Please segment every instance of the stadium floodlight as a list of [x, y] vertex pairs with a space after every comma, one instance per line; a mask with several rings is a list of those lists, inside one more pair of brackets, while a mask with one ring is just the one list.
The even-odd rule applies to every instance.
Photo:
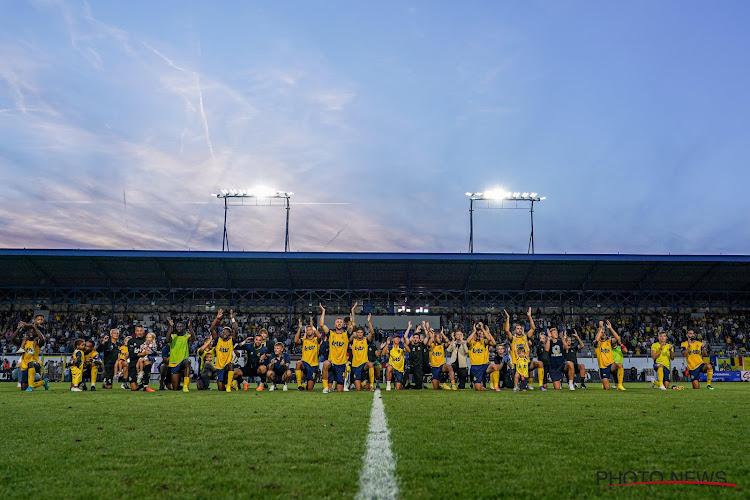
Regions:
[[290, 206], [290, 198], [293, 192], [280, 191], [263, 186], [257, 186], [250, 189], [221, 189], [219, 194], [211, 194], [212, 197], [220, 198], [224, 200], [224, 223], [223, 232], [222, 251], [228, 251], [229, 247], [227, 227], [227, 215], [229, 204], [227, 199], [242, 199], [243, 202], [245, 198], [266, 199], [283, 199], [286, 211], [285, 238], [285, 244], [284, 251], [289, 252], [289, 228]]
[[[537, 192], [512, 192], [503, 190], [499, 188], [494, 188], [483, 193], [479, 192], [466, 192], [465, 195], [469, 197], [470, 203], [470, 224], [469, 247], [469, 253], [473, 253], [473, 238], [474, 234], [473, 227], [473, 223], [474, 201], [501, 201], [500, 207], [492, 207], [490, 208], [511, 209], [523, 209], [517, 203], [522, 201], [530, 203], [529, 212], [530, 210], [531, 228], [529, 242], [527, 253], [534, 254], [534, 221], [533, 217], [534, 211], [534, 203], [541, 201], [546, 200], [546, 197], [539, 197]], [[513, 202], [510, 206], [506, 206], [501, 202], [506, 201]]]

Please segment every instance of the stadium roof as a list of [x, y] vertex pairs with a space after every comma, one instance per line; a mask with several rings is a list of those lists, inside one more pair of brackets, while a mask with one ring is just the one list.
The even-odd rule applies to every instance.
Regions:
[[594, 290], [711, 291], [750, 292], [750, 256], [572, 255], [361, 253], [308, 253], [156, 251], [82, 250], [48, 250], [0, 249], [0, 288], [159, 288], [180, 289], [223, 288], [246, 289], [382, 289], [505, 290]]

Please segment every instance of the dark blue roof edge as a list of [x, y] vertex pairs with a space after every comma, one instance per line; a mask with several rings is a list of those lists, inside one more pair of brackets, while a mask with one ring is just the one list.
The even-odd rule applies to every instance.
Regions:
[[0, 249], [0, 258], [13, 256], [72, 257], [83, 257], [158, 258], [183, 258], [254, 259], [311, 260], [400, 260], [479, 261], [547, 261], [551, 262], [566, 261], [605, 262], [706, 262], [750, 263], [750, 255], [665, 255], [643, 254], [532, 254], [482, 253], [404, 253], [352, 252], [242, 252], [196, 251], [128, 250], [58, 249]]

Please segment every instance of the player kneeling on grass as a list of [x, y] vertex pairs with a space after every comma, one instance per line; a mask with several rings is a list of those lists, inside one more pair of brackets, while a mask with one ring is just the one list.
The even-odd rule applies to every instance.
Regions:
[[568, 381], [569, 390], [576, 390], [573, 384], [574, 371], [573, 364], [564, 358], [564, 352], [569, 346], [566, 339], [560, 339], [557, 328], [551, 328], [548, 333], [545, 349], [549, 354], [550, 360], [550, 377], [553, 383], [554, 389], [560, 390], [562, 386], [563, 372], [567, 372], [569, 383]]
[[215, 367], [217, 371], [217, 384], [220, 391], [231, 392], [233, 379], [235, 374], [232, 361], [234, 348], [234, 342], [236, 339], [238, 327], [233, 316], [233, 310], [230, 310], [230, 315], [232, 327], [226, 326], [222, 327], [222, 332], [220, 337], [217, 331], [217, 327], [219, 322], [223, 316], [223, 309], [220, 309], [210, 328], [211, 335], [216, 343], [215, 352]]
[[84, 348], [83, 379], [83, 383], [80, 388], [85, 391], [87, 388], [84, 381], [89, 380], [91, 383], [91, 391], [96, 391], [96, 387], [95, 385], [97, 378], [99, 369], [103, 369], [103, 363], [98, 353], [95, 349], [95, 343], [91, 340], [87, 340]]
[[[436, 333], [435, 330], [429, 327], [429, 322], [426, 326], [427, 343], [429, 350], [431, 373], [432, 371], [432, 383], [435, 390], [441, 387], [445, 390], [457, 390], [453, 367], [445, 362], [445, 343], [446, 341], [442, 327], [440, 333]], [[447, 373], [451, 383], [450, 387], [446, 384], [440, 385], [439, 381], [442, 373]]]
[[[22, 391], [32, 392], [34, 388], [44, 386], [45, 390], [49, 390], [48, 379], [45, 378], [37, 382], [35, 379], [38, 372], [41, 377], [42, 369], [39, 359], [40, 348], [44, 345], [46, 340], [41, 330], [44, 319], [43, 315], [37, 315], [32, 323], [28, 323], [20, 322], [18, 327], [11, 338], [11, 342], [20, 347], [21, 357], [19, 366], [21, 371], [20, 382]], [[20, 333], [26, 329], [26, 333], [21, 338]]]
[[514, 382], [514, 392], [526, 392], [528, 388], [528, 381], [530, 360], [527, 347], [523, 345], [517, 345], [514, 365], [515, 369]]
[[81, 383], [83, 376], [83, 371], [84, 353], [83, 355], [84, 341], [81, 339], [76, 339], [74, 346], [74, 351], [69, 363], [71, 374], [71, 385], [70, 392], [81, 392], [82, 390], [79, 386]]
[[367, 320], [370, 332], [365, 338], [363, 327], [357, 327], [351, 340], [352, 360], [351, 362], [353, 379], [356, 391], [362, 390], [362, 383], [366, 372], [369, 383], [370, 390], [374, 392], [374, 369], [373, 365], [368, 358], [368, 346], [372, 339], [374, 332], [371, 321], [371, 315], [368, 314]]
[[244, 351], [246, 361], [239, 374], [237, 369], [235, 369], [235, 374], [247, 379], [242, 386], [244, 391], [248, 390], [251, 381], [258, 377], [259, 381], [255, 391], [262, 391], [264, 387], [264, 380], [267, 372], [265, 364], [268, 354], [266, 345], [261, 334], [255, 334], [252, 342], [250, 337], [246, 338], [235, 350], [237, 353]]
[[595, 351], [597, 358], [602, 385], [603, 389], [610, 390], [610, 379], [614, 362], [612, 351], [612, 340], [619, 342], [620, 338], [611, 326], [611, 322], [607, 321], [607, 330], [605, 330], [603, 321], [599, 321], [599, 325], [595, 341]]
[[[168, 367], [171, 380], [171, 388], [174, 392], [180, 389], [180, 378], [182, 375], [182, 392], [189, 392], [189, 386], [191, 366], [189, 359], [189, 345], [190, 339], [194, 338], [194, 334], [191, 321], [188, 321], [189, 334], [186, 330], [184, 322], [178, 322], [175, 326], [173, 319], [169, 316], [168, 321], [170, 326], [166, 336], [171, 341]], [[174, 327], [177, 333], [172, 333]]]
[[269, 391], [274, 391], [277, 384], [283, 383], [283, 390], [287, 392], [288, 388], [287, 384], [291, 377], [291, 372], [289, 368], [290, 364], [290, 358], [289, 354], [284, 352], [284, 344], [278, 341], [274, 346], [274, 353], [271, 357], [266, 374], [266, 378], [269, 385]]
[[[577, 372], [581, 379], [581, 388], [586, 389], [585, 379], [586, 373], [584, 364], [578, 363], [577, 356], [578, 351], [584, 348], [585, 346], [574, 328], [573, 332], [573, 336], [568, 336], [567, 332], [563, 332], [563, 338], [567, 338], [567, 344], [568, 346], [565, 353], [565, 359], [573, 365], [574, 369], [574, 377]], [[576, 387], [575, 382], [573, 387]]]
[[[303, 326], [301, 318], [299, 320], [299, 324], [297, 332], [294, 339], [294, 343], [302, 346], [302, 353], [301, 360], [296, 362], [295, 370], [295, 374], [299, 391], [304, 391], [305, 387], [309, 391], [314, 390], [315, 378], [315, 374], [318, 364], [318, 358], [321, 336], [317, 329], [314, 327], [313, 318], [310, 316], [310, 324], [305, 327], [305, 334], [303, 338], [300, 338]], [[302, 384], [306, 381], [306, 386]]]
[[674, 349], [673, 345], [667, 342], [667, 333], [662, 331], [658, 336], [658, 342], [654, 343], [651, 348], [651, 356], [654, 361], [654, 368], [658, 381], [658, 387], [661, 391], [669, 389], [670, 377], [670, 368], [671, 362], [674, 358]]
[[[489, 330], [485, 331], [481, 322], [473, 325], [472, 333], [467, 339], [467, 344], [469, 348], [469, 357], [471, 365], [471, 371], [470, 375], [473, 380], [474, 387], [476, 391], [484, 391], [484, 379], [488, 369], [489, 363], [488, 341], [484, 339]], [[495, 345], [494, 338], [490, 345]]]
[[687, 358], [687, 368], [691, 377], [693, 389], [700, 389], [700, 373], [706, 373], [707, 377], [707, 389], [712, 390], [713, 388], [711, 384], [713, 375], [713, 368], [711, 364], [704, 362], [703, 357], [708, 357], [707, 351], [703, 342], [695, 339], [695, 334], [693, 330], [688, 330], [687, 335], [687, 340], [681, 344], [683, 356]]
[[624, 354], [628, 352], [627, 348], [621, 341], [612, 341], [613, 367], [613, 371], [616, 371], [617, 385], [618, 390], [625, 391], [623, 381], [625, 372], [623, 363], [624, 361]]
[[400, 390], [403, 384], [405, 361], [405, 352], [410, 352], [410, 348], [408, 344], [408, 338], [405, 337], [402, 346], [401, 338], [397, 336], [392, 338], [388, 338], [381, 346], [381, 351], [385, 350], [388, 354], [388, 361], [386, 371], [386, 391], [390, 391], [392, 381], [394, 381], [395, 390]]
[[328, 335], [328, 359], [323, 363], [322, 376], [323, 386], [323, 393], [329, 393], [329, 372], [333, 371], [334, 379], [336, 385], [336, 389], [339, 393], [344, 391], [345, 375], [347, 364], [347, 348], [349, 344], [349, 337], [355, 324], [355, 310], [358, 304], [356, 301], [350, 312], [350, 320], [348, 326], [344, 326], [344, 320], [340, 317], [335, 320], [334, 324], [335, 330], [330, 330], [325, 324], [325, 308], [320, 304], [321, 313], [319, 323], [319, 328], [324, 334]]

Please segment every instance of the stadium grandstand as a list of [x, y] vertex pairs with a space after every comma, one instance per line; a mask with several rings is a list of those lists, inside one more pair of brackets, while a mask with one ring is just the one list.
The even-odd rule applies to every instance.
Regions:
[[194, 317], [198, 335], [205, 334], [217, 308], [235, 308], [246, 334], [265, 328], [273, 338], [290, 344], [298, 320], [317, 313], [317, 303], [326, 304], [332, 314], [344, 314], [357, 301], [362, 314], [373, 314], [376, 328], [404, 328], [408, 317], [428, 316], [447, 329], [466, 328], [478, 319], [500, 331], [504, 308], [517, 319], [528, 306], [534, 310], [538, 325], [577, 329], [589, 349], [599, 317], [611, 317], [621, 330], [632, 355], [645, 355], [655, 333], [666, 329], [678, 341], [689, 327], [709, 341], [714, 355], [741, 356], [748, 351], [748, 313], [750, 309], [750, 256], [560, 255], [467, 254], [196, 252], [83, 250], [1, 250], [0, 255], [0, 317], [4, 334], [1, 347], [3, 354], [13, 353], [7, 340], [17, 322], [40, 310], [46, 315], [52, 335], [46, 352], [70, 352], [75, 336], [99, 337], [116, 325], [127, 331], [140, 322], [158, 334], [167, 332], [166, 316]]

